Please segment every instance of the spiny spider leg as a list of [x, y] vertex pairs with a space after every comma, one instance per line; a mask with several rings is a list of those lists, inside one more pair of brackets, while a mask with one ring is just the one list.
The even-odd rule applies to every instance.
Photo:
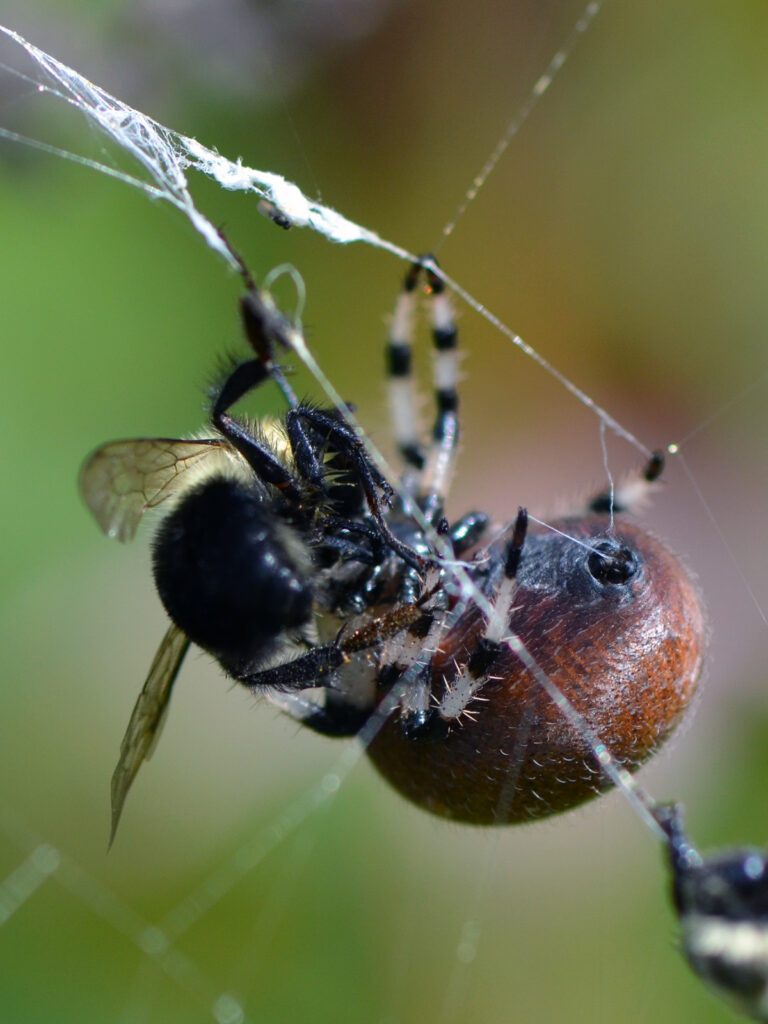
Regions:
[[520, 507], [515, 521], [512, 532], [506, 547], [503, 577], [493, 598], [493, 610], [486, 625], [484, 638], [487, 644], [500, 645], [509, 629], [508, 623], [515, 589], [517, 574], [528, 528], [528, 514], [526, 509]]

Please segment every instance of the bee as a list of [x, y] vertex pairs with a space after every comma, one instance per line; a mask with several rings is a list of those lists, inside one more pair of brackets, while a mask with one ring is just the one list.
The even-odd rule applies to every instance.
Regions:
[[[609, 787], [592, 743], [567, 721], [537, 681], [542, 671], [619, 763], [633, 771], [654, 752], [675, 726], [696, 688], [704, 646], [704, 618], [696, 590], [677, 559], [657, 540], [619, 517], [658, 479], [664, 460], [655, 453], [639, 475], [548, 526], [530, 525], [523, 507], [509, 524], [499, 526], [474, 509], [450, 523], [443, 514], [459, 443], [458, 336], [448, 295], [434, 260], [425, 256], [409, 268], [395, 306], [385, 353], [392, 427], [404, 470], [394, 488], [344, 407], [322, 408], [297, 400], [275, 356], [278, 350], [296, 351], [304, 343], [299, 330], [249, 276], [239, 309], [251, 355], [233, 366], [210, 397], [210, 435], [188, 440], [157, 438], [111, 442], [94, 451], [83, 467], [79, 486], [86, 503], [107, 536], [130, 541], [147, 509], [163, 509], [152, 547], [156, 589], [171, 621], [131, 716], [112, 783], [112, 839], [133, 779], [158, 734], [179, 669], [191, 643], [210, 653], [229, 676], [314, 731], [333, 737], [361, 735], [375, 767], [401, 794], [434, 814], [475, 825], [528, 822], [575, 806]], [[424, 445], [418, 427], [411, 360], [417, 297], [423, 280], [431, 303], [435, 414], [431, 440]], [[282, 417], [250, 422], [230, 412], [239, 400], [271, 380], [280, 387], [288, 408]]]

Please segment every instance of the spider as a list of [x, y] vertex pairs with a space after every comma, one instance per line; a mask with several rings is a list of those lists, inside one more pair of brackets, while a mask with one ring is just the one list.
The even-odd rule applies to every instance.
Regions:
[[[145, 510], [162, 505], [166, 511], [152, 544], [156, 588], [171, 620], [130, 720], [112, 783], [112, 839], [131, 783], [159, 730], [179, 668], [191, 642], [213, 655], [229, 677], [270, 700], [304, 726], [330, 737], [364, 735], [368, 754], [381, 774], [407, 798], [438, 815], [477, 825], [528, 822], [580, 804], [609, 786], [589, 743], [566, 721], [507, 642], [515, 636], [619, 762], [632, 771], [651, 755], [675, 725], [694, 691], [702, 660], [704, 625], [697, 593], [679, 563], [660, 543], [634, 525], [614, 519], [659, 477], [664, 460], [654, 454], [641, 474], [546, 528], [529, 526], [524, 508], [507, 526], [495, 526], [483, 511], [471, 511], [450, 523], [443, 511], [458, 448], [458, 336], [448, 295], [433, 259], [424, 257], [409, 268], [396, 304], [385, 352], [393, 432], [405, 471], [394, 490], [343, 408], [321, 408], [297, 399], [275, 357], [278, 349], [295, 350], [304, 344], [299, 331], [242, 267], [247, 287], [239, 305], [250, 357], [232, 365], [210, 397], [210, 435], [193, 439], [136, 439], [105, 444], [91, 455], [81, 471], [81, 493], [105, 534], [130, 540]], [[423, 445], [417, 425], [410, 357], [419, 283], [424, 281], [431, 306], [436, 413], [430, 443]], [[270, 380], [279, 385], [288, 407], [283, 417], [250, 422], [229, 412], [240, 399]]]

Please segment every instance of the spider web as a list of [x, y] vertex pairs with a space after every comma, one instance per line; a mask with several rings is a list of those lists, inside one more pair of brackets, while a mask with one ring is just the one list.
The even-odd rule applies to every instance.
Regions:
[[[217, 855], [214, 870], [200, 883], [182, 885], [183, 894], [162, 918], [134, 911], [135, 896], [123, 897], [98, 880], [100, 871], [88, 869], [65, 853], [66, 844], [49, 842], [49, 835], [37, 836], [12, 807], [3, 808], [1, 829], [10, 849], [19, 849], [17, 861], [12, 858], [0, 895], [0, 913], [5, 922], [5, 933], [20, 923], [51, 886], [56, 886], [104, 923], [109, 934], [123, 936], [134, 949], [145, 973], [148, 964], [155, 965], [188, 995], [201, 1020], [212, 1014], [216, 1020], [277, 1019], [272, 1012], [259, 1013], [257, 999], [252, 1008], [218, 979], [227, 975], [197, 955], [180, 941], [200, 919], [212, 918], [225, 928], [215, 916], [233, 892], [243, 893], [237, 882], [258, 868], [271, 883], [270, 890], [280, 892], [280, 884], [294, 890], [294, 875], [312, 856], [312, 850], [301, 846], [297, 826], [318, 815], [320, 808], [329, 806], [342, 787], [353, 788], [349, 774], [359, 758], [361, 749], [350, 745], [298, 800], [287, 799], [283, 810], [268, 817], [268, 824], [250, 842], [234, 844], [231, 858]], [[220, 249], [219, 236], [192, 203], [187, 185], [176, 178], [179, 138], [182, 142], [182, 174], [197, 161], [197, 169], [207, 167], [219, 182], [237, 180], [286, 209], [296, 225], [303, 222], [326, 233], [336, 232], [335, 241], [364, 240], [407, 258], [409, 253], [337, 215], [321, 204], [306, 203], [281, 179], [235, 165], [240, 177], [229, 177], [232, 166], [184, 137], [169, 134], [152, 122], [147, 123], [164, 147], [165, 175], [171, 165], [174, 184], [166, 195], [144, 159], [138, 158], [153, 180], [138, 186], [182, 210], [211, 247]], [[489, 895], [487, 878], [495, 875], [488, 865], [504, 856], [502, 842], [495, 837], [486, 840], [468, 875], [470, 884], [456, 930], [455, 961], [439, 1012], [438, 1020], [452, 1020], [464, 1005], [463, 986], [476, 957]], [[139, 978], [125, 998], [125, 1019], [159, 1019], [161, 999], [153, 989], [155, 979]], [[409, 972], [402, 961], [419, 955], [418, 940], [403, 941], [400, 934], [392, 944], [398, 955], [391, 958], [392, 975]], [[92, 94], [112, 137], [119, 130], [114, 121], [115, 109], [108, 103], [105, 111], [101, 94]], [[147, 124], [136, 125], [132, 115], [127, 118], [133, 145], [145, 145]], [[282, 861], [275, 879], [266, 864], [275, 850], [281, 850]], [[400, 918], [405, 935], [419, 935], [418, 920]], [[32, 82], [50, 95], [51, 85], [31, 77]], [[598, 407], [601, 422], [620, 426]]]

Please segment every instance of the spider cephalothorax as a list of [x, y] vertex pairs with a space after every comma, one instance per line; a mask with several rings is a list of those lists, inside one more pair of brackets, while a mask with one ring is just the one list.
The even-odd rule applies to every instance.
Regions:
[[[641, 764], [670, 732], [689, 700], [699, 674], [704, 630], [697, 594], [677, 561], [656, 541], [634, 526], [615, 522], [637, 485], [595, 496], [581, 514], [529, 533], [524, 509], [508, 527], [491, 527], [488, 515], [474, 511], [450, 523], [443, 514], [458, 443], [457, 335], [448, 298], [433, 262], [426, 260], [410, 268], [393, 317], [387, 353], [392, 426], [406, 470], [394, 488], [344, 408], [322, 409], [297, 401], [274, 357], [274, 349], [303, 346], [297, 329], [250, 280], [240, 308], [253, 357], [232, 367], [212, 397], [211, 422], [215, 435], [195, 440], [139, 439], [103, 445], [87, 461], [80, 480], [84, 496], [105, 532], [128, 540], [146, 508], [166, 503], [153, 548], [155, 584], [172, 621], [135, 709], [113, 781], [113, 831], [128, 788], [150, 744], [190, 641], [210, 652], [233, 679], [269, 698], [302, 724], [329, 736], [349, 736], [365, 730], [369, 753], [378, 769], [408, 798], [438, 814], [477, 824], [526, 821], [574, 806], [607, 786], [586, 736], [567, 723], [536, 681], [540, 670], [568, 697], [590, 731], [629, 769]], [[436, 414], [430, 445], [422, 447], [417, 426], [411, 374], [411, 343], [417, 286], [425, 267], [432, 307]], [[269, 379], [278, 382], [289, 407], [283, 418], [250, 423], [229, 414], [236, 401]], [[640, 479], [647, 486], [661, 472], [661, 458], [653, 455]]]

